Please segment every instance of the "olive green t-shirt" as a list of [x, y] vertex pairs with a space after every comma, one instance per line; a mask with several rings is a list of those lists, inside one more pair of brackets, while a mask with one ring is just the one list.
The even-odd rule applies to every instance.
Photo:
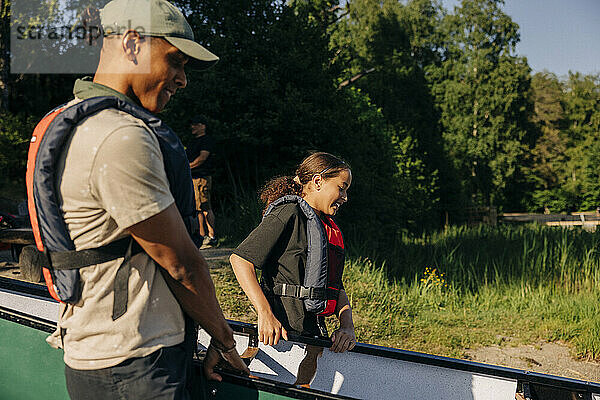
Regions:
[[[307, 253], [307, 239], [306, 218], [297, 204], [293, 203], [288, 203], [275, 207], [234, 251], [233, 253], [252, 263], [255, 267], [261, 269], [261, 285], [272, 288], [275, 283], [302, 284], [303, 282]], [[281, 297], [266, 295], [275, 316], [287, 330], [292, 330], [302, 334], [319, 335], [320, 331], [318, 327], [316, 314], [307, 312], [301, 299], [290, 297]]]
[[[60, 206], [71, 237], [77, 250], [99, 247], [128, 235], [127, 228], [159, 213], [174, 203], [166, 174], [158, 140], [143, 122], [124, 112], [113, 109], [105, 109], [83, 120], [76, 128], [58, 161], [57, 186]], [[115, 274], [123, 258], [79, 269], [82, 286], [81, 298], [77, 304], [61, 304], [57, 333], [48, 338], [48, 342], [55, 347], [64, 347], [64, 362], [71, 368], [85, 370], [111, 367], [131, 358], [146, 356], [162, 347], [172, 346], [182, 342], [184, 337], [184, 319], [180, 306], [167, 285], [157, 265], [145, 252], [132, 256], [128, 288], [128, 301], [126, 313], [116, 320], [112, 320]], [[75, 86], [76, 99], [69, 104], [75, 104], [85, 98], [107, 95], [112, 95], [130, 101], [126, 96], [114, 94], [112, 89], [86, 81], [78, 80]], [[59, 334], [60, 328], [67, 330], [62, 341]]]

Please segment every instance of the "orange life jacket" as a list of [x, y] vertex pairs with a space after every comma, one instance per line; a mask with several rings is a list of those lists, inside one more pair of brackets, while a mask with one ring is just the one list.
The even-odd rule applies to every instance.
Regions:
[[119, 268], [115, 280], [113, 314], [113, 319], [119, 318], [127, 310], [127, 284], [131, 266], [129, 261], [132, 255], [143, 251], [131, 237], [117, 240], [101, 247], [77, 251], [64, 220], [56, 189], [57, 167], [59, 158], [66, 144], [80, 122], [89, 116], [108, 108], [114, 108], [127, 113], [143, 121], [158, 140], [164, 160], [165, 170], [176, 205], [190, 234], [194, 237], [197, 225], [194, 195], [188, 161], [183, 146], [173, 131], [154, 115], [140, 107], [111, 96], [103, 96], [90, 98], [70, 106], [62, 106], [47, 114], [35, 128], [30, 145], [27, 164], [26, 181], [30, 219], [37, 247], [42, 254], [43, 264], [43, 274], [50, 294], [58, 301], [75, 304], [80, 298], [81, 288], [79, 269], [90, 265], [97, 264], [123, 257], [124, 261]]

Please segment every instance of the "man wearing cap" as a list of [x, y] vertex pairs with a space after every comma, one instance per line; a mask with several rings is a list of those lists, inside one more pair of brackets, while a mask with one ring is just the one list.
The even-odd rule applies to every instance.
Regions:
[[193, 181], [198, 217], [199, 229], [199, 233], [203, 238], [201, 249], [209, 248], [215, 246], [217, 242], [215, 235], [215, 217], [212, 209], [210, 200], [212, 184], [213, 165], [212, 164], [212, 156], [214, 145], [212, 138], [207, 134], [205, 121], [199, 117], [195, 117], [190, 123], [192, 133], [195, 137], [187, 150], [187, 155], [190, 162], [190, 167]]
[[[204, 362], [205, 375], [210, 379], [221, 379], [212, 369], [223, 358], [239, 371], [249, 373], [236, 350], [232, 332], [220, 309], [206, 263], [192, 239], [175, 202], [166, 172], [166, 156], [154, 128], [131, 114], [115, 108], [105, 108], [83, 119], [75, 128], [59, 158], [56, 187], [65, 223], [77, 250], [101, 248], [114, 241], [132, 236], [143, 251], [131, 256], [79, 268], [81, 295], [76, 304], [61, 304], [57, 333], [47, 338], [50, 344], [64, 349], [65, 373], [68, 391], [72, 399], [188, 399], [191, 356], [188, 338], [195, 345], [195, 338], [190, 332], [189, 316], [213, 337]], [[77, 80], [74, 87], [75, 98], [67, 107], [102, 96], [113, 97], [146, 113], [159, 113], [175, 93], [187, 85], [184, 65], [206, 68], [219, 59], [194, 41], [192, 30], [179, 10], [165, 0], [114, 0], [105, 6], [100, 15], [105, 34], [98, 66], [94, 78]], [[129, 260], [130, 268], [123, 312], [115, 315], [118, 267], [124, 259]]]

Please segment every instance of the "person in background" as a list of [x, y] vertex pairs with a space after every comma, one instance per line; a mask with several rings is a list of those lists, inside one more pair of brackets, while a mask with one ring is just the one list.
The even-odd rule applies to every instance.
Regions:
[[[352, 181], [351, 170], [345, 162], [328, 153], [319, 152], [306, 157], [297, 169], [295, 177], [287, 176], [272, 179], [264, 187], [259, 198], [268, 206], [291, 194], [297, 202], [286, 202], [267, 208], [268, 212], [260, 223], [234, 251], [230, 259], [236, 278], [257, 311], [259, 340], [265, 344], [276, 345], [281, 338], [287, 340], [289, 331], [313, 337], [328, 338], [325, 316], [334, 314], [338, 319], [340, 326], [331, 336], [332, 345], [330, 349], [335, 352], [344, 352], [353, 348], [356, 340], [350, 303], [341, 281], [344, 261], [344, 248], [341, 232], [332, 218], [348, 199], [347, 193]], [[307, 262], [308, 244], [307, 217], [302, 208], [306, 203], [316, 213], [318, 224], [322, 224], [328, 243], [323, 244], [328, 248], [328, 266], [327, 309], [320, 313], [308, 311], [303, 299], [282, 289], [283, 284], [294, 289], [303, 285]], [[305, 358], [300, 364], [296, 384], [308, 386], [314, 377], [318, 359], [322, 353], [322, 347], [307, 345]], [[257, 280], [255, 268], [262, 269], [261, 282]]]
[[[100, 12], [104, 36], [99, 63], [94, 78], [76, 80], [74, 88], [75, 99], [56, 111], [55, 121], [72, 108], [85, 113], [88, 105], [111, 104], [79, 121], [57, 158], [58, 164], [54, 189], [63, 222], [75, 247], [68, 255], [93, 254], [98, 261], [82, 265], [77, 272], [81, 290], [76, 300], [61, 303], [56, 332], [46, 340], [53, 346], [64, 349], [66, 385], [71, 399], [191, 399], [193, 371], [192, 357], [197, 345], [194, 324], [202, 326], [212, 337], [204, 362], [204, 374], [209, 379], [222, 379], [213, 369], [219, 361], [225, 360], [242, 373], [250, 373], [236, 350], [233, 332], [222, 313], [206, 263], [192, 239], [194, 212], [192, 185], [189, 170], [173, 188], [165, 160], [173, 160], [187, 168], [188, 161], [181, 145], [169, 128], [151, 115], [161, 111], [176, 92], [185, 88], [187, 83], [184, 66], [205, 68], [215, 63], [219, 58], [194, 41], [193, 32], [180, 10], [165, 0], [112, 0]], [[114, 243], [130, 243], [127, 251], [114, 251]], [[165, 141], [159, 133], [173, 139], [162, 148]], [[151, 118], [156, 124], [147, 124], [140, 118]]]
[[207, 134], [205, 121], [201, 118], [197, 117], [192, 120], [190, 125], [191, 131], [195, 138], [187, 149], [187, 153], [191, 169], [196, 201], [196, 206], [198, 214], [199, 232], [203, 239], [201, 249], [216, 246], [217, 242], [215, 231], [215, 216], [210, 202], [212, 183], [213, 165], [212, 163], [214, 143], [211, 137]]

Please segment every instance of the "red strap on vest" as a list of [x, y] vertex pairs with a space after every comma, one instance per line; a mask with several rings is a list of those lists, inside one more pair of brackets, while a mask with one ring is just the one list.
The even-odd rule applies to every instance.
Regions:
[[53, 279], [51, 273], [49, 269], [44, 267], [45, 268], [42, 268], [43, 275], [46, 285], [51, 296], [56, 300], [60, 302], [62, 302], [59, 297], [54, 288], [54, 284]]
[[[326, 215], [326, 221], [322, 220], [329, 244], [335, 246], [344, 250], [344, 246], [343, 237], [341, 231], [332, 218]], [[336, 260], [329, 258], [329, 265], [328, 290], [339, 292], [339, 287], [333, 287], [332, 284], [335, 285], [334, 281], [338, 275], [338, 269], [343, 268], [343, 265], [337, 265]], [[333, 315], [337, 306], [337, 299], [327, 300], [326, 307], [319, 315], [326, 316]]]
[[326, 215], [327, 222], [323, 221], [324, 228], [328, 238], [328, 242], [333, 245], [337, 246], [344, 249], [344, 244], [342, 235], [341, 231], [332, 218]]

